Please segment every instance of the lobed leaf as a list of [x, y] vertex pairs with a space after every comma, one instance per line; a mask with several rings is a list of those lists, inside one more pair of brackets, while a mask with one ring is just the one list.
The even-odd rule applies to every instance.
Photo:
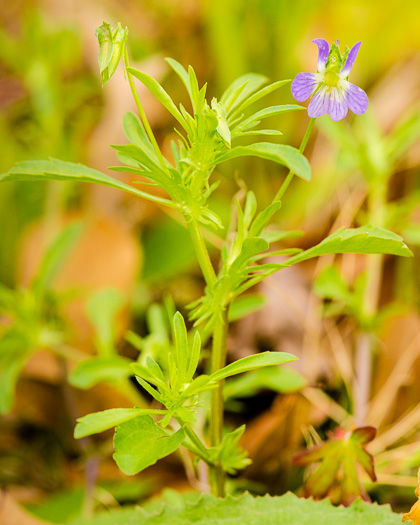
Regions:
[[223, 499], [205, 494], [197, 501], [175, 506], [165, 505], [155, 512], [149, 513], [139, 507], [131, 509], [131, 514], [126, 508], [100, 514], [95, 517], [84, 520], [79, 518], [69, 525], [125, 525], [129, 524], [156, 525], [256, 525], [263, 523], [267, 525], [327, 525], [331, 524], [350, 525], [401, 525], [401, 514], [394, 514], [389, 505], [368, 504], [359, 500], [354, 503], [349, 507], [334, 507], [328, 499], [317, 503], [311, 499], [299, 498], [290, 492], [279, 497], [266, 496], [262, 497], [254, 497], [247, 493], [237, 497], [229, 496]]
[[170, 434], [157, 425], [150, 416], [146, 415], [129, 420], [117, 427], [114, 440], [115, 452], [113, 456], [120, 470], [126, 474], [131, 475], [135, 474], [154, 464], [160, 459], [174, 452], [180, 445], [185, 437], [185, 432], [181, 427], [177, 432]]

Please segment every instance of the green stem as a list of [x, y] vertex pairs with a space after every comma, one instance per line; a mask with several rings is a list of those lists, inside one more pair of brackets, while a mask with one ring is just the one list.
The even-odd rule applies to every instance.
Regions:
[[[215, 373], [226, 365], [227, 338], [228, 330], [228, 307], [226, 307], [223, 312], [222, 316], [216, 321], [213, 334], [213, 343], [211, 363], [211, 373]], [[224, 401], [223, 394], [224, 380], [218, 382], [218, 386], [211, 391], [210, 428], [210, 445], [213, 447], [218, 447], [222, 439], [223, 421], [223, 413]], [[225, 497], [225, 473], [220, 465], [214, 465], [210, 467], [210, 481], [212, 494], [217, 497]]]
[[212, 264], [203, 238], [200, 231], [196, 220], [190, 217], [186, 217], [188, 227], [194, 247], [199, 264], [206, 282], [209, 286], [213, 285], [216, 281], [216, 275]]
[[[191, 427], [187, 424], [183, 424], [186, 434], [194, 445], [195, 447], [194, 453], [202, 460], [209, 465], [211, 464], [207, 449], [200, 439]], [[180, 424], [183, 423], [179, 420]]]
[[[279, 190], [273, 202], [276, 202], [281, 200], [292, 179], [294, 175], [294, 173], [291, 169]], [[303, 153], [306, 147], [310, 135], [316, 119], [312, 118], [309, 123], [308, 127], [300, 145], [299, 152]]]
[[124, 63], [125, 69], [134, 100], [142, 123], [152, 145], [158, 159], [162, 167], [166, 170], [166, 166], [165, 161], [152, 130], [142, 106], [141, 102], [134, 84], [133, 78], [128, 70], [129, 66], [129, 60], [128, 55], [127, 46], [125, 46], [124, 55]]

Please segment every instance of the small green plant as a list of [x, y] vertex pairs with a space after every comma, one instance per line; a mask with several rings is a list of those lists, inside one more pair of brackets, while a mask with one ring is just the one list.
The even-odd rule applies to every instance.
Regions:
[[[136, 183], [147, 187], [141, 190], [87, 167], [59, 160], [21, 162], [1, 176], [0, 180], [76, 180], [115, 187], [169, 208], [181, 215], [190, 234], [205, 283], [204, 295], [190, 306], [190, 331], [180, 311], [173, 314], [171, 325], [172, 338], [163, 338], [168, 356], [152, 355], [148, 346], [142, 341], [139, 361], [129, 364], [115, 354], [109, 323], [119, 300], [109, 296], [91, 304], [90, 311], [98, 332], [98, 356], [80, 364], [70, 377], [74, 385], [85, 388], [100, 380], [127, 379], [130, 374], [135, 376], [139, 384], [157, 403], [159, 408], [143, 406], [110, 409], [79, 418], [75, 431], [76, 439], [116, 427], [114, 460], [125, 474], [136, 474], [183, 446], [196, 460], [207, 464], [212, 495], [220, 498], [226, 495], [226, 478], [250, 464], [246, 453], [239, 445], [244, 426], [227, 433], [224, 428], [224, 381], [228, 378], [294, 361], [297, 357], [283, 352], [265, 352], [243, 358], [228, 364], [226, 357], [229, 320], [243, 316], [261, 305], [261, 299], [245, 294], [269, 275], [309, 259], [328, 254], [346, 253], [412, 255], [400, 236], [376, 225], [347, 229], [342, 228], [307, 250], [282, 247], [270, 251], [270, 245], [295, 237], [296, 233], [267, 227], [275, 214], [280, 211], [286, 190], [294, 176], [310, 182], [311, 168], [303, 153], [315, 120], [311, 119], [299, 149], [274, 142], [248, 142], [259, 136], [276, 137], [282, 134], [276, 129], [259, 129], [259, 124], [266, 118], [302, 110], [302, 106], [291, 104], [271, 106], [253, 113], [252, 104], [288, 84], [288, 80], [271, 83], [263, 75], [247, 74], [234, 81], [218, 99], [206, 100], [206, 84], [200, 86], [193, 67], [186, 69], [172, 58], [166, 60], [188, 92], [191, 109], [176, 104], [157, 81], [143, 72], [130, 67], [127, 44], [128, 30], [105, 23], [96, 30], [100, 46], [99, 62], [103, 85], [110, 80], [121, 60], [140, 116], [129, 113], [123, 117], [123, 127], [129, 143], [113, 146], [122, 164], [110, 169], [132, 174]], [[234, 201], [230, 224], [225, 224], [211, 207], [210, 197], [218, 188], [217, 167], [222, 163], [248, 155], [272, 161], [289, 170], [270, 204], [261, 209], [252, 190], [246, 192], [244, 200]], [[135, 87], [135, 79], [143, 83], [176, 120], [179, 140], [172, 142], [172, 160], [163, 155], [147, 119]], [[347, 76], [357, 53], [358, 45], [342, 58], [335, 44], [330, 52], [320, 45], [321, 67], [339, 54], [340, 64], [349, 61], [340, 74]], [[219, 258], [211, 260], [203, 235], [204, 227], [224, 238]], [[343, 461], [364, 461], [367, 454], [362, 446], [357, 446], [357, 436], [362, 435], [361, 445], [368, 441], [359, 428], [347, 442], [356, 443], [349, 454], [343, 452]], [[315, 91], [314, 100], [329, 100], [326, 87], [337, 89], [331, 76]], [[236, 502], [228, 499], [222, 504], [211, 498], [202, 500], [201, 512], [209, 505], [226, 505], [230, 513]], [[202, 346], [211, 340], [210, 358], [203, 363]], [[166, 196], [157, 196], [146, 191], [149, 186], [161, 188]], [[207, 424], [197, 424], [204, 408], [208, 412]], [[282, 262], [265, 262], [266, 257], [281, 254]], [[351, 497], [359, 488], [357, 477], [351, 488]], [[293, 499], [290, 513], [300, 513]], [[391, 514], [385, 518], [390, 523], [394, 522]], [[149, 523], [164, 523], [158, 519]]]

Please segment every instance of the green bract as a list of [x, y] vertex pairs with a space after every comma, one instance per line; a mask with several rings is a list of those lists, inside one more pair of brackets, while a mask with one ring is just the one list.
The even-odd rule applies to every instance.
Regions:
[[98, 38], [99, 46], [99, 66], [103, 85], [112, 77], [116, 70], [120, 61], [126, 43], [128, 32], [128, 28], [122, 29], [120, 22], [117, 27], [118, 28], [112, 29], [109, 23], [103, 22], [102, 26], [98, 27], [96, 31], [96, 37]]

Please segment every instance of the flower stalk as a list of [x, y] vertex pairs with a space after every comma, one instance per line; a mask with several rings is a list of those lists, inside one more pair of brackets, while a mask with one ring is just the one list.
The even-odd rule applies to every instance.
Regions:
[[[281, 200], [291, 181], [294, 175], [294, 171], [290, 170], [286, 178], [280, 188], [273, 201], [276, 202]], [[299, 150], [300, 153], [303, 153], [305, 149], [307, 144], [313, 127], [315, 123], [316, 118], [311, 118], [307, 129], [301, 143]]]

